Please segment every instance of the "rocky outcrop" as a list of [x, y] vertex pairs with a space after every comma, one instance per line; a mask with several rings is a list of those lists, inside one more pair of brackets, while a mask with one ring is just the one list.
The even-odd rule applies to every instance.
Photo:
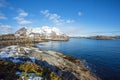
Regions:
[[[17, 46], [8, 46], [8, 47], [0, 49], [0, 59], [3, 60], [7, 61], [11, 61], [15, 63], [20, 63], [25, 64], [26, 62], [29, 63], [31, 62], [34, 63], [55, 73], [55, 75], [59, 76], [62, 80], [99, 80], [99, 79], [91, 74], [89, 70], [86, 69], [82, 61], [80, 61], [80, 60], [70, 56], [68, 56], [58, 52], [48, 50], [46, 51], [40, 50], [37, 48], [33, 47], [29, 48]], [[57, 80], [59, 80], [58, 78]]]
[[[85, 68], [83, 63], [78, 59], [65, 55], [62, 54], [57, 52], [51, 51], [41, 51], [38, 49], [36, 50], [32, 50], [34, 51], [30, 54], [27, 55], [34, 57], [38, 60], [38, 61], [37, 63], [43, 66], [49, 67], [52, 71], [54, 71], [57, 75], [62, 77], [62, 80], [100, 80], [96, 78], [98, 77], [93, 76], [90, 72], [90, 71]], [[50, 64], [51, 65], [46, 64], [46, 62]], [[40, 59], [41, 62], [39, 62]]]

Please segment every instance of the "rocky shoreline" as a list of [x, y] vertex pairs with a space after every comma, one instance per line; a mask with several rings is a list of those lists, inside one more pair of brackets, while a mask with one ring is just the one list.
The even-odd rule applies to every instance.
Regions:
[[[9, 57], [15, 58], [19, 58], [18, 64], [19, 62], [20, 64], [23, 59], [22, 60], [23, 55], [25, 60], [25, 57], [27, 61], [23, 61], [23, 63], [29, 62], [31, 58], [31, 60], [32, 62], [40, 66], [48, 69], [53, 72], [58, 76], [61, 77], [55, 80], [99, 80], [99, 78], [96, 78], [98, 77], [92, 75], [90, 71], [86, 69], [82, 61], [80, 61], [80, 60], [70, 56], [68, 56], [58, 52], [47, 50], [48, 51], [41, 50], [37, 48], [33, 47], [28, 48], [24, 47], [15, 46], [13, 50], [13, 47], [12, 46], [8, 46], [7, 48], [0, 49], [0, 59], [3, 60], [7, 60], [4, 58], [11, 58]], [[8, 61], [10, 60], [8, 59], [7, 59]], [[9, 50], [11, 49], [12, 51]], [[8, 55], [5, 54], [7, 53]], [[14, 55], [13, 53], [14, 51]], [[52, 80], [54, 80], [53, 78]], [[15, 63], [15, 60], [14, 61]]]

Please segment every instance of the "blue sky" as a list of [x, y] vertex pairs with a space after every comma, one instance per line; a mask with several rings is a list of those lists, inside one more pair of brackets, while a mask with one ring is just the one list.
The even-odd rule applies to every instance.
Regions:
[[30, 27], [40, 27], [44, 26], [57, 27], [69, 35], [83, 36], [96, 35], [119, 35], [120, 33], [120, 0], [0, 0], [0, 33], [9, 32], [13, 32], [17, 30], [21, 27], [25, 26]]

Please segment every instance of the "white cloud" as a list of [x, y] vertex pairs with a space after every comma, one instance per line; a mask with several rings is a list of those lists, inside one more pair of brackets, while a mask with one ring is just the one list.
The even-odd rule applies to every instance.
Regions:
[[10, 30], [13, 28], [9, 25], [5, 25], [0, 23], [0, 33], [1, 31], [3, 35], [4, 34], [10, 33]]
[[44, 17], [46, 17], [50, 20], [57, 25], [62, 24], [63, 24], [63, 20], [62, 20], [60, 15], [59, 17], [59, 15], [54, 13], [50, 13], [49, 10], [45, 10], [40, 12], [44, 15], [46, 16]]
[[45, 10], [43, 11], [39, 11], [47, 17], [50, 15], [49, 10]]
[[30, 24], [32, 22], [27, 20], [23, 20], [18, 23], [20, 24]]
[[82, 14], [83, 13], [79, 11], [78, 14], [78, 16], [81, 16]]
[[5, 16], [3, 13], [0, 13], [0, 19], [4, 20], [8, 18], [6, 17]]
[[28, 16], [28, 13], [21, 9], [18, 10], [19, 14], [20, 17], [24, 17]]
[[67, 21], [66, 19], [66, 23], [73, 23], [75, 21], [71, 19], [68, 19]]
[[19, 15], [13, 18], [20, 24], [28, 24], [32, 23], [32, 22], [28, 20], [24, 20], [26, 19], [24, 18], [28, 16], [28, 13], [21, 9], [18, 10]]
[[55, 13], [50, 13], [49, 10], [42, 10], [44, 11], [40, 11], [44, 16], [57, 25], [60, 25], [61, 24], [74, 22], [74, 20], [69, 20], [71, 19], [66, 20], [62, 19], [61, 16]]

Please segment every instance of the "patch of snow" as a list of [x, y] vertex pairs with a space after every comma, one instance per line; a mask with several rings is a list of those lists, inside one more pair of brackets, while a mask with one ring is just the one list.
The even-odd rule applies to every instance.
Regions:
[[[63, 35], [64, 33], [59, 30], [59, 29], [55, 27], [43, 26], [44, 27], [40, 27], [30, 28], [21, 28], [20, 30], [16, 31], [16, 35], [15, 33], [16, 37], [17, 35], [22, 33], [25, 34], [26, 33], [26, 35], [30, 37], [35, 37], [33, 35], [34, 33], [41, 34], [48, 36], [50, 36], [53, 31], [56, 35]], [[25, 33], [22, 31], [26, 31]], [[25, 30], [23, 30], [23, 29], [24, 29]]]
[[17, 71], [16, 74], [16, 75], [20, 75], [22, 72]]
[[34, 57], [30, 57], [31, 61], [34, 62], [35, 62], [35, 58]]
[[0, 53], [0, 58], [4, 58], [13, 57], [15, 55], [13, 54], [17, 52], [15, 51], [17, 47], [18, 46], [12, 45], [14, 46], [9, 46], [5, 48], [0, 49], [3, 51], [1, 52]]
[[15, 55], [19, 55], [20, 54], [16, 52]]
[[22, 80], [24, 80], [24, 76], [22, 76]]
[[41, 77], [34, 77], [33, 80], [43, 80], [43, 78]]
[[63, 34], [58, 28], [54, 27], [52, 29], [53, 33], [54, 32], [58, 35], [62, 35]]
[[28, 52], [32, 49], [29, 48], [26, 48], [24, 47], [25, 52], [30, 53]]
[[32, 76], [31, 76], [27, 79], [29, 80], [33, 80]]
[[17, 63], [21, 62], [21, 60], [17, 59], [13, 59], [12, 62]]
[[46, 34], [50, 34], [52, 31], [52, 29], [51, 28], [47, 26], [44, 26], [41, 28]]
[[0, 58], [8, 58], [13, 56], [13, 53], [8, 54], [10, 53], [3, 51], [0, 53]]
[[[10, 46], [0, 49], [1, 50], [0, 54], [0, 58], [6, 58], [18, 56], [22, 56], [24, 54], [19, 54], [20, 52], [20, 48], [18, 46], [14, 45], [12, 46]], [[27, 47], [26, 50], [28, 50]]]

